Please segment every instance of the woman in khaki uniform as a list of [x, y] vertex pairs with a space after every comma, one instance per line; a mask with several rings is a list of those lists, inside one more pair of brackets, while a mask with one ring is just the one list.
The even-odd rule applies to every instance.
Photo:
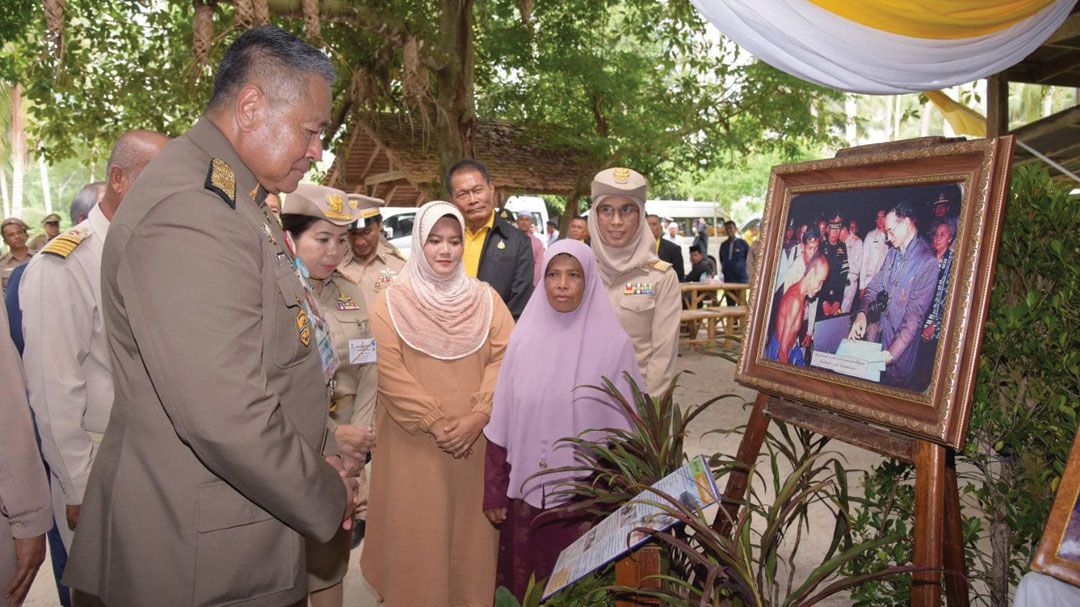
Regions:
[[640, 371], [650, 394], [658, 396], [668, 388], [674, 376], [681, 310], [681, 300], [678, 279], [670, 263], [662, 261], [656, 256], [656, 242], [644, 219], [647, 182], [643, 176], [629, 168], [612, 168], [599, 172], [593, 180], [591, 190], [592, 207], [587, 220], [600, 275], [621, 325], [633, 342]]
[[[364, 492], [364, 461], [375, 440], [371, 425], [377, 386], [374, 343], [370, 333], [368, 313], [360, 287], [336, 270], [347, 250], [346, 227], [356, 219], [357, 213], [348, 203], [344, 192], [323, 186], [302, 183], [295, 192], [288, 194], [282, 209], [281, 221], [297, 258], [303, 262], [317, 307], [325, 322], [337, 367], [333, 377], [333, 392], [329, 405], [330, 418], [335, 422], [335, 439], [345, 460], [361, 478], [361, 492]], [[351, 532], [341, 529], [329, 543], [321, 544], [307, 541], [308, 590], [312, 607], [341, 607], [343, 600], [343, 582], [349, 559]]]

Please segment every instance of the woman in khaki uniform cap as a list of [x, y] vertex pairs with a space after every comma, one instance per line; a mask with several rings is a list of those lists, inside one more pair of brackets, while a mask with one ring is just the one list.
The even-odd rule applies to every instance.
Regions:
[[620, 323], [633, 342], [640, 371], [649, 393], [658, 396], [668, 388], [673, 378], [678, 345], [681, 303], [678, 279], [670, 263], [662, 261], [656, 256], [656, 242], [644, 219], [647, 182], [643, 176], [629, 168], [611, 168], [600, 172], [594, 178], [591, 188], [592, 207], [587, 221], [600, 275]]
[[[295, 255], [304, 263], [319, 311], [327, 323], [337, 366], [330, 405], [330, 417], [336, 423], [335, 436], [341, 453], [350, 459], [355, 471], [361, 475], [361, 494], [366, 492], [362, 465], [374, 442], [371, 420], [374, 409], [377, 385], [374, 343], [370, 335], [368, 313], [360, 287], [336, 270], [347, 250], [347, 226], [359, 216], [354, 205], [350, 205], [344, 192], [332, 188], [310, 184], [300, 184], [296, 191], [288, 194], [282, 208], [281, 221]], [[348, 565], [351, 535], [349, 531], [341, 530], [326, 545], [307, 541], [308, 590], [313, 607], [341, 607], [343, 599], [343, 581]]]

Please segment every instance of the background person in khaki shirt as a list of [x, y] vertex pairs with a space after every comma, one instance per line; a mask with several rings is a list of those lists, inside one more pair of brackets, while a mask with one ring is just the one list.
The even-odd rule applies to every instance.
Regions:
[[357, 194], [348, 194], [349, 201], [356, 204], [359, 215], [356, 221], [349, 227], [348, 234], [350, 250], [339, 270], [361, 288], [366, 306], [370, 308], [378, 294], [390, 286], [406, 262], [403, 254], [386, 241], [382, 232], [382, 216], [378, 210], [385, 202], [379, 199]]
[[150, 131], [132, 131], [121, 136], [113, 148], [107, 166], [108, 183], [105, 196], [91, 211], [88, 219], [52, 241], [30, 261], [20, 284], [20, 306], [23, 313], [24, 359], [30, 403], [36, 417], [44, 457], [49, 464], [55, 517], [64, 546], [69, 549], [96, 449], [108, 423], [114, 397], [112, 372], [101, 307], [101, 257], [110, 221], [138, 175], [167, 142], [166, 136]]
[[10, 217], [0, 222], [0, 234], [8, 250], [0, 259], [0, 288], [5, 289], [11, 273], [14, 268], [29, 260], [34, 252], [27, 246], [28, 232], [28, 225], [20, 219], [15, 217]]
[[5, 604], [19, 605], [26, 595], [45, 556], [45, 534], [53, 525], [52, 511], [49, 505], [49, 490], [44, 469], [37, 449], [19, 356], [11, 339], [5, 306], [0, 306], [0, 470], [4, 470], [0, 477], [0, 594]]
[[659, 260], [656, 255], [656, 243], [646, 224], [644, 204], [647, 192], [647, 181], [639, 173], [627, 168], [612, 168], [599, 172], [593, 180], [591, 189], [592, 207], [588, 220], [592, 243], [601, 277], [620, 322], [634, 344], [640, 370], [650, 394], [658, 396], [668, 388], [673, 378], [678, 345], [681, 303], [678, 279], [670, 263]]
[[41, 248], [60, 233], [60, 228], [61, 216], [55, 213], [51, 213], [44, 218], [43, 223], [43, 233], [39, 234], [32, 239], [28, 245], [30, 249], [37, 250]]

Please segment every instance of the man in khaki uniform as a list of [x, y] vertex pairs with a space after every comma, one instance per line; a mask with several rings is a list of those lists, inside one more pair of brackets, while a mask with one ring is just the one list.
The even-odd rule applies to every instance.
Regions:
[[45, 556], [45, 534], [53, 525], [52, 511], [49, 506], [49, 491], [45, 473], [37, 448], [21, 370], [20, 358], [10, 337], [6, 308], [0, 305], [0, 472], [0, 530], [0, 589], [14, 588], [12, 594], [3, 604], [20, 604], [26, 595]]
[[59, 235], [60, 230], [59, 227], [61, 220], [61, 216], [55, 213], [50, 213], [43, 219], [43, 233], [39, 234], [29, 241], [28, 245], [30, 249], [35, 250], [41, 249], [44, 245], [54, 238]]
[[91, 471], [64, 582], [74, 589], [76, 605], [102, 603], [115, 607], [221, 605], [273, 607], [301, 604], [305, 596], [304, 536], [325, 543], [352, 514], [356, 482], [345, 477], [339, 456], [325, 456], [328, 392], [308, 305], [282, 231], [263, 203], [267, 192], [290, 192], [321, 154], [320, 133], [329, 121], [333, 68], [326, 55], [278, 28], [262, 26], [243, 33], [224, 53], [206, 115], [185, 134], [171, 141], [141, 176], [112, 220], [102, 259], [103, 309], [115, 380], [115, 399], [111, 418]]
[[382, 218], [379, 208], [385, 202], [379, 199], [356, 194], [348, 195], [350, 202], [356, 202], [360, 217], [349, 229], [350, 252], [338, 270], [362, 288], [367, 309], [371, 307], [377, 295], [390, 286], [406, 262], [401, 252], [386, 242], [382, 235]]
[[3, 243], [8, 247], [8, 251], [0, 257], [0, 288], [5, 289], [10, 276], [14, 268], [24, 263], [30, 259], [34, 252], [27, 244], [29, 226], [24, 221], [15, 217], [10, 217], [0, 222], [0, 235], [2, 235]]
[[678, 278], [670, 263], [657, 259], [655, 240], [647, 225], [644, 206], [647, 192], [647, 182], [643, 176], [629, 168], [613, 168], [598, 172], [591, 185], [592, 208], [588, 218], [589, 229], [601, 276], [620, 323], [634, 344], [640, 371], [650, 394], [659, 396], [668, 388], [674, 376], [681, 310], [681, 301]]
[[52, 240], [30, 261], [21, 280], [19, 298], [23, 313], [24, 359], [30, 403], [35, 414], [44, 456], [50, 467], [55, 518], [65, 547], [69, 549], [94, 455], [107, 424], [113, 401], [113, 381], [101, 307], [101, 256], [110, 221], [137, 175], [168, 141], [164, 135], [147, 131], [133, 131], [120, 136], [107, 163], [108, 187], [100, 203], [91, 209], [88, 220]]

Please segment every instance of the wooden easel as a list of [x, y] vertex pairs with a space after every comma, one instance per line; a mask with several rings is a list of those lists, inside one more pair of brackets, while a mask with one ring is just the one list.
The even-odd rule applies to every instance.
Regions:
[[[953, 607], [966, 607], [969, 602], [957, 480], [952, 449], [929, 441], [904, 436], [889, 430], [872, 426], [800, 404], [778, 399], [760, 392], [757, 397], [736, 457], [739, 462], [750, 465], [757, 459], [771, 418], [779, 420], [902, 461], [914, 464], [916, 469], [916, 491], [913, 564], [917, 567], [944, 570], [957, 573], [945, 576], [947, 604]], [[745, 496], [748, 480], [746, 472], [733, 471], [729, 475], [724, 494], [725, 501], [713, 524], [714, 529], [726, 534], [731, 532], [730, 521], [737, 517], [737, 504]], [[911, 602], [912, 607], [935, 607], [940, 604], [942, 574], [934, 572], [915, 573]]]
[[[785, 422], [916, 466], [916, 491], [913, 564], [917, 567], [947, 571], [945, 582], [947, 604], [951, 607], [967, 607], [969, 602], [957, 480], [952, 449], [929, 441], [904, 436], [889, 430], [854, 421], [834, 414], [759, 393], [757, 397], [736, 456], [737, 461], [750, 467], [759, 455], [771, 417]], [[616, 583], [632, 587], [656, 586], [646, 579], [659, 573], [659, 551], [648, 551], [646, 547], [620, 560], [616, 566]], [[748, 481], [747, 472], [735, 471], [729, 473], [722, 506], [712, 526], [721, 534], [731, 534], [731, 523], [738, 515], [738, 503], [745, 497]], [[912, 607], [936, 607], [940, 605], [942, 574], [937, 572], [914, 573], [911, 603]], [[618, 607], [654, 604], [646, 601], [618, 601]]]

